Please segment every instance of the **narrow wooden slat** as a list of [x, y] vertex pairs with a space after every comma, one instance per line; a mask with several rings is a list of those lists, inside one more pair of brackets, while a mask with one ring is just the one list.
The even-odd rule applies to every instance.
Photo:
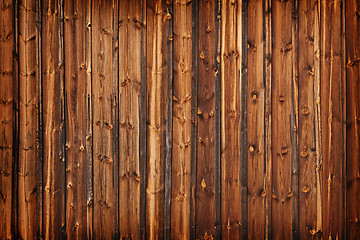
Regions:
[[121, 0], [119, 4], [119, 79], [120, 83], [119, 90], [119, 104], [120, 108], [119, 117], [119, 154], [119, 215], [120, 238], [131, 238], [140, 239], [139, 227], [140, 221], [140, 177], [139, 129], [139, 116], [140, 94], [141, 70], [141, 57], [140, 52], [141, 44], [141, 29], [143, 26], [141, 22], [143, 2], [139, 1]]
[[41, 5], [41, 1], [35, 0], [36, 18], [36, 44], [35, 48], [36, 52], [36, 74], [37, 100], [37, 104], [36, 113], [37, 117], [36, 126], [36, 149], [37, 153], [36, 164], [36, 177], [37, 193], [36, 216], [36, 221], [37, 225], [36, 232], [36, 237], [39, 238], [42, 236], [43, 230], [43, 166], [43, 114], [42, 91], [42, 56], [41, 52], [42, 46], [42, 27], [41, 22], [42, 16]]
[[209, 2], [199, 1], [199, 45], [198, 85], [197, 98], [198, 104], [196, 112], [197, 114], [197, 147], [196, 194], [196, 238], [204, 238], [213, 237], [215, 233], [214, 229], [215, 217], [214, 195], [215, 191], [214, 176], [214, 130], [215, 124], [214, 120], [215, 108], [214, 96], [215, 84], [215, 71], [214, 67], [216, 50], [215, 47], [215, 17], [214, 15], [216, 7], [214, 2], [210, 1]]
[[314, 69], [314, 100], [315, 130], [315, 136], [316, 158], [315, 156], [316, 164], [316, 171], [315, 173], [316, 181], [316, 239], [320, 238], [322, 231], [322, 183], [323, 185], [322, 176], [322, 157], [321, 124], [320, 97], [320, 3], [317, 1], [314, 6]]
[[92, 66], [92, 39], [91, 22], [92, 18], [91, 11], [92, 1], [90, 0], [85, 1], [86, 7], [86, 12], [85, 21], [86, 25], [85, 46], [85, 55], [86, 61], [85, 65], [86, 69], [86, 117], [87, 121], [86, 136], [86, 161], [88, 162], [87, 167], [87, 173], [86, 175], [87, 181], [86, 185], [87, 189], [87, 204], [87, 238], [92, 240], [93, 236], [93, 215], [94, 211], [93, 178], [93, 161], [94, 161], [92, 148], [93, 142], [93, 138], [92, 136], [93, 132], [92, 99], [92, 72], [91, 74]]
[[214, 132], [215, 130], [214, 137], [214, 192], [215, 190], [214, 202], [215, 208], [214, 221], [215, 239], [222, 239], [221, 216], [221, 198], [222, 200], [221, 191], [222, 193], [221, 186], [221, 126], [221, 0], [216, 0], [215, 3], [214, 13], [215, 21], [215, 47], [214, 62], [215, 80], [214, 99], [215, 103], [214, 118], [214, 125], [215, 123]]
[[36, 238], [37, 223], [36, 218], [37, 193], [36, 184], [36, 170], [37, 148], [36, 144], [37, 128], [37, 106], [38, 94], [36, 78], [37, 78], [36, 63], [36, 27], [35, 23], [36, 13], [36, 2], [33, 0], [20, 3], [19, 8], [19, 113], [20, 117], [19, 124], [19, 130], [20, 134], [19, 145], [18, 194], [19, 201], [18, 209], [19, 237], [22, 239], [32, 239]]
[[66, 123], [65, 115], [66, 109], [65, 76], [65, 62], [64, 41], [65, 43], [64, 34], [64, 4], [63, 0], [58, 0], [58, 15], [57, 19], [58, 25], [57, 32], [58, 30], [57, 38], [58, 36], [58, 57], [59, 79], [60, 90], [59, 95], [60, 99], [59, 103], [60, 107], [59, 140], [59, 170], [58, 168], [59, 176], [59, 188], [60, 194], [59, 199], [59, 203], [60, 233], [60, 239], [65, 239], [66, 237], [66, 198], [66, 168], [67, 158], [66, 149]]
[[167, 36], [167, 21], [172, 18], [167, 11], [167, 6], [165, 1], [157, 0], [147, 0], [147, 7], [146, 20], [147, 24], [146, 28], [147, 34], [146, 44], [147, 58], [147, 116], [148, 121], [147, 130], [147, 177], [146, 200], [146, 239], [163, 239], [164, 215], [164, 177], [165, 149], [166, 112], [167, 92]]
[[171, 203], [172, 185], [171, 181], [172, 177], [172, 164], [173, 130], [173, 85], [174, 77], [173, 62], [174, 56], [173, 51], [174, 41], [173, 22], [174, 24], [173, 16], [173, 1], [167, 1], [167, 22], [166, 26], [167, 30], [167, 74], [166, 107], [166, 113], [165, 117], [166, 121], [165, 138], [165, 152], [164, 175], [164, 239], [170, 239], [171, 219]]
[[191, 111], [192, 103], [194, 96], [192, 93], [192, 80], [191, 75], [194, 70], [192, 67], [192, 38], [192, 3], [183, 0], [174, 2], [173, 11], [173, 28], [174, 32], [173, 39], [174, 44], [173, 69], [174, 73], [173, 92], [173, 125], [172, 160], [172, 173], [171, 177], [172, 181], [171, 186], [172, 193], [171, 202], [171, 230], [170, 239], [190, 239], [191, 222], [190, 218], [191, 198], [191, 166], [192, 162], [191, 153], [194, 142], [192, 142], [192, 126], [191, 122], [192, 118]]
[[147, 38], [147, 30], [146, 32], [147, 21], [146, 14], [147, 16], [146, 1], [147, 0], [143, 0], [142, 4], [141, 15], [141, 22], [140, 26], [144, 26], [140, 30], [140, 58], [141, 74], [139, 106], [139, 143], [140, 147], [139, 151], [140, 179], [140, 236], [142, 239], [146, 239], [146, 202], [147, 180], [147, 119], [147, 55], [147, 48], [146, 44]]
[[60, 198], [59, 171], [59, 138], [60, 116], [60, 90], [58, 58], [58, 24], [57, 20], [58, 14], [58, 1], [42, 2], [42, 22], [43, 26], [42, 31], [42, 68], [43, 124], [43, 179], [44, 183], [43, 202], [43, 234], [45, 239], [58, 239], [60, 236], [60, 225], [61, 221], [59, 209]]
[[0, 238], [6, 239], [12, 237], [11, 228], [12, 218], [11, 214], [12, 204], [12, 194], [13, 188], [12, 184], [14, 159], [13, 156], [14, 138], [13, 134], [15, 125], [14, 118], [14, 85], [14, 68], [12, 58], [13, 60], [14, 41], [13, 10], [14, 6], [12, 1], [1, 1], [0, 18], [0, 85], [0, 120], [0, 169], [1, 173], [0, 180], [0, 218], [3, 223], [0, 227]]
[[119, 229], [119, 170], [119, 107], [119, 25], [118, 27], [119, 19], [119, 2], [119, 0], [112, 1], [112, 9], [113, 16], [112, 29], [113, 33], [112, 40], [112, 76], [112, 85], [111, 108], [111, 125], [113, 128], [111, 135], [112, 141], [112, 152], [114, 159], [113, 172], [113, 176], [114, 202], [114, 209], [113, 213], [114, 219], [113, 226], [114, 224], [114, 238], [118, 240], [120, 236]]
[[272, 173], [272, 46], [272, 14], [271, 9], [272, 5], [270, 0], [264, 0], [265, 2], [265, 56], [264, 62], [265, 66], [265, 132], [265, 184], [266, 188], [265, 219], [265, 239], [271, 239], [272, 235]]
[[113, 34], [113, 1], [94, 0], [92, 4], [92, 16], [93, 20], [92, 37], [92, 58], [93, 64], [92, 87], [93, 101], [93, 130], [94, 184], [94, 238], [114, 238], [116, 227], [116, 215], [115, 213], [117, 204], [115, 195], [117, 191], [114, 190], [114, 161], [116, 161], [113, 147], [114, 121], [112, 113], [113, 103], [113, 76], [112, 72], [113, 54], [112, 40]]
[[299, 175], [299, 169], [298, 146], [298, 119], [299, 89], [298, 91], [299, 86], [298, 82], [299, 76], [299, 60], [298, 56], [299, 52], [298, 46], [299, 40], [299, 34], [298, 27], [299, 23], [298, 0], [293, 0], [292, 3], [291, 35], [292, 37], [292, 71], [291, 75], [292, 79], [291, 86], [291, 97], [290, 122], [291, 156], [291, 168], [292, 176], [291, 174], [292, 202], [292, 239], [299, 239]]
[[273, 239], [288, 239], [292, 238], [293, 229], [292, 226], [293, 218], [292, 207], [294, 195], [294, 191], [292, 182], [293, 150], [292, 141], [294, 132], [293, 123], [294, 119], [292, 114], [294, 110], [293, 108], [292, 67], [292, 52], [294, 51], [292, 39], [292, 1], [281, 2], [276, 1], [272, 3], [272, 32], [273, 36], [272, 41], [272, 115], [272, 146], [271, 150], [272, 154], [272, 234]]
[[346, 87], [347, 91], [346, 100], [347, 130], [346, 128], [347, 164], [346, 181], [347, 185], [346, 200], [346, 224], [346, 237], [349, 239], [355, 239], [360, 238], [360, 226], [359, 222], [360, 216], [360, 209], [357, 204], [360, 202], [360, 67], [359, 63], [360, 59], [360, 47], [359, 43], [360, 35], [360, 23], [359, 17], [360, 3], [358, 0], [346, 1], [346, 12], [345, 16], [346, 26], [346, 69], [347, 73], [346, 78]]
[[323, 167], [323, 179], [324, 183], [322, 195], [323, 205], [322, 217], [323, 221], [323, 239], [334, 238], [338, 238], [343, 239], [345, 230], [344, 222], [343, 189], [343, 143], [342, 120], [343, 116], [342, 101], [342, 73], [342, 47], [341, 36], [342, 32], [341, 11], [342, 2], [339, 0], [332, 2], [321, 2], [321, 73], [320, 77], [321, 83], [320, 85], [321, 105], [322, 147]]
[[258, 238], [263, 239], [265, 236], [265, 198], [266, 194], [265, 187], [265, 128], [264, 122], [265, 112], [265, 87], [264, 78], [265, 74], [264, 63], [265, 50], [263, 42], [265, 37], [264, 32], [264, 1], [249, 1], [248, 6], [247, 49], [247, 94], [247, 134], [248, 150], [246, 148], [248, 160], [248, 224], [248, 238], [253, 239]]
[[84, 44], [85, 32], [85, 7], [84, 2], [70, 1], [64, 1], [64, 19], [65, 77], [65, 106], [66, 148], [66, 237], [73, 239], [83, 239], [87, 237], [87, 223], [86, 208], [86, 163], [85, 159], [86, 155], [86, 135], [87, 119], [86, 112], [87, 108], [86, 103], [86, 94], [87, 81], [86, 76]]
[[299, 141], [298, 143], [299, 147], [299, 209], [299, 235], [300, 239], [311, 238], [315, 238], [317, 213], [316, 208], [316, 196], [318, 188], [316, 182], [316, 164], [317, 150], [315, 140], [315, 92], [314, 77], [315, 73], [314, 66], [314, 35], [315, 5], [315, 1], [299, 1], [299, 46], [298, 44], [299, 70], [299, 123], [298, 127]]
[[240, 65], [241, 59], [240, 55], [241, 51], [241, 6], [239, 0], [233, 4], [229, 1], [222, 1], [222, 22], [221, 45], [221, 120], [222, 145], [221, 147], [222, 157], [222, 234], [224, 239], [235, 238], [240, 238], [241, 234], [241, 203], [240, 205], [241, 190], [239, 174], [240, 170], [240, 137]]
[[93, 225], [94, 201], [93, 186], [94, 188], [93, 179], [93, 164], [94, 162], [92, 146], [93, 146], [93, 130], [92, 101], [92, 36], [92, 25], [91, 27], [92, 19], [92, 0], [84, 1], [85, 18], [85, 22], [83, 26], [85, 28], [85, 40], [83, 54], [85, 54], [85, 66], [86, 74], [85, 72], [86, 84], [86, 102], [85, 100], [86, 107], [85, 111], [86, 117], [86, 139], [85, 148], [86, 154], [85, 158], [86, 166], [86, 206], [87, 204], [86, 213], [86, 235], [88, 239], [93, 239]]
[[191, 125], [192, 123], [191, 132], [191, 160], [190, 169], [191, 167], [190, 176], [190, 224], [191, 228], [190, 233], [190, 239], [196, 238], [196, 227], [197, 229], [196, 221], [197, 187], [197, 162], [198, 134], [197, 130], [198, 122], [197, 112], [198, 104], [198, 82], [199, 50], [199, 0], [192, 1], [192, 15], [191, 50], [191, 115]]

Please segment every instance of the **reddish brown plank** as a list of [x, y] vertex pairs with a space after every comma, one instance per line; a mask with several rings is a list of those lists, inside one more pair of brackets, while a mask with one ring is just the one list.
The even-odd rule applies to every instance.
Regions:
[[22, 1], [19, 6], [19, 112], [20, 117], [19, 128], [20, 133], [19, 144], [19, 158], [18, 181], [18, 209], [19, 237], [22, 239], [34, 239], [36, 236], [36, 230], [37, 226], [36, 219], [37, 191], [36, 193], [36, 164], [37, 152], [36, 146], [37, 134], [36, 130], [37, 126], [37, 106], [38, 94], [36, 77], [36, 31], [35, 18], [36, 16], [35, 1]]
[[298, 54], [299, 58], [299, 128], [298, 126], [299, 139], [299, 219], [300, 239], [311, 239], [315, 237], [317, 227], [316, 224], [317, 215], [316, 206], [317, 187], [316, 182], [316, 161], [317, 151], [315, 143], [315, 109], [314, 76], [314, 22], [315, 10], [314, 6], [315, 2], [311, 1], [299, 1], [299, 50]]
[[116, 198], [116, 191], [114, 188], [114, 167], [116, 159], [116, 155], [114, 151], [114, 141], [113, 137], [115, 120], [113, 118], [113, 101], [114, 97], [113, 93], [114, 83], [112, 68], [113, 58], [113, 43], [112, 39], [113, 35], [113, 1], [94, 0], [92, 3], [92, 62], [93, 60], [92, 71], [93, 117], [93, 148], [94, 170], [94, 238], [114, 238], [116, 229], [116, 209], [117, 205]]
[[151, 239], [163, 239], [164, 210], [164, 171], [165, 149], [165, 124], [167, 85], [167, 21], [171, 19], [171, 15], [167, 13], [166, 8], [167, 6], [165, 1], [157, 0], [147, 0], [147, 49], [147, 97], [148, 101], [147, 110], [148, 121], [147, 132], [147, 178], [146, 201], [146, 238]]
[[139, 227], [140, 221], [140, 188], [139, 129], [139, 119], [141, 68], [141, 57], [140, 52], [141, 44], [142, 10], [144, 6], [142, 1], [121, 0], [119, 4], [119, 77], [120, 84], [119, 89], [120, 108], [119, 117], [120, 130], [119, 141], [120, 160], [119, 164], [119, 205], [120, 237], [140, 239]]
[[343, 185], [343, 142], [342, 121], [343, 117], [342, 100], [342, 90], [344, 86], [342, 86], [342, 44], [341, 39], [342, 31], [341, 12], [342, 14], [341, 4], [341, 0], [331, 2], [323, 1], [320, 6], [321, 12], [321, 76], [320, 90], [321, 102], [322, 149], [323, 167], [323, 182], [324, 182], [322, 195], [323, 207], [322, 217], [323, 221], [323, 239], [334, 238], [344, 239], [344, 204]]
[[263, 24], [264, 20], [263, 11], [264, 13], [263, 1], [249, 1], [248, 6], [247, 54], [247, 105], [247, 139], [249, 147], [248, 153], [248, 238], [253, 239], [258, 238], [263, 239], [265, 235], [265, 198], [266, 194], [265, 189], [265, 143], [264, 132], [265, 128], [264, 124], [265, 108], [264, 65], [264, 34], [264, 28]]
[[292, 36], [292, 5], [291, 1], [276, 1], [272, 3], [272, 32], [273, 36], [272, 41], [272, 110], [272, 182], [272, 237], [275, 239], [288, 239], [292, 238], [292, 203], [293, 199], [292, 178], [292, 141], [291, 137], [294, 130], [291, 125], [292, 119], [292, 70], [292, 53], [293, 49]]
[[239, 152], [240, 144], [240, 89], [239, 76], [240, 72], [241, 32], [241, 4], [237, 1], [235, 5], [228, 1], [222, 1], [222, 18], [221, 49], [221, 79], [222, 84], [221, 99], [222, 115], [221, 119], [222, 125], [222, 192], [222, 231], [224, 239], [235, 238], [240, 238], [241, 208], [240, 200], [241, 194], [241, 189], [239, 176], [240, 168], [240, 156]]
[[12, 196], [13, 188], [12, 184], [14, 159], [13, 154], [14, 144], [13, 132], [15, 127], [14, 108], [14, 81], [15, 71], [13, 67], [14, 35], [15, 35], [13, 10], [14, 8], [13, 1], [6, 0], [1, 1], [0, 18], [0, 99], [0, 170], [1, 174], [0, 179], [0, 218], [3, 223], [0, 227], [0, 238], [6, 239], [12, 236], [11, 228], [12, 218], [11, 214], [12, 204]]
[[84, 42], [85, 32], [85, 10], [83, 2], [71, 1], [64, 1], [64, 20], [65, 76], [65, 95], [66, 103], [65, 107], [66, 145], [66, 237], [73, 239], [83, 239], [87, 236], [86, 199], [86, 163], [85, 158], [86, 154], [85, 150], [86, 144], [86, 105], [85, 103], [86, 99], [85, 94], [87, 83], [86, 83]]
[[60, 116], [60, 84], [58, 60], [58, 24], [57, 20], [58, 8], [58, 1], [53, 1], [43, 2], [42, 9], [42, 21], [43, 25], [42, 32], [42, 69], [43, 123], [43, 179], [44, 183], [43, 204], [43, 232], [45, 239], [58, 239], [60, 236], [60, 224], [59, 199], [60, 195], [59, 172], [58, 172], [60, 160], [59, 157], [59, 138]]
[[215, 74], [214, 64], [215, 58], [215, 3], [211, 1], [199, 1], [199, 50], [198, 81], [198, 107], [197, 112], [198, 124], [197, 135], [198, 139], [197, 150], [197, 161], [196, 200], [196, 238], [204, 238], [214, 236], [215, 213], [214, 200], [214, 113], [215, 109], [214, 102]]
[[349, 239], [356, 239], [360, 238], [360, 208], [358, 205], [360, 201], [360, 67], [359, 63], [360, 59], [360, 47], [359, 43], [360, 37], [360, 24], [359, 19], [360, 1], [356, 0], [346, 1], [346, 20], [346, 49], [347, 53], [346, 60], [346, 87], [347, 91], [346, 100], [347, 124], [346, 135], [347, 141], [346, 139], [347, 152], [346, 156], [347, 160], [346, 183], [347, 188], [346, 191], [346, 210], [346, 237]]
[[190, 239], [190, 187], [191, 157], [191, 95], [191, 58], [192, 54], [191, 47], [192, 40], [191, 35], [191, 17], [192, 5], [185, 0], [174, 2], [174, 37], [174, 65], [173, 112], [173, 149], [172, 172], [171, 224], [171, 239]]

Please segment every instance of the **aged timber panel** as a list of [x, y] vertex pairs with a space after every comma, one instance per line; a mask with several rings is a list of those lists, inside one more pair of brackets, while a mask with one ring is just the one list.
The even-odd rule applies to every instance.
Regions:
[[314, 1], [310, 0], [276, 1], [272, 0], [77, 0], [0, 0], [0, 222], [0, 239], [296, 239], [360, 239], [360, 202], [359, 114], [360, 110], [359, 67], [359, 0]]

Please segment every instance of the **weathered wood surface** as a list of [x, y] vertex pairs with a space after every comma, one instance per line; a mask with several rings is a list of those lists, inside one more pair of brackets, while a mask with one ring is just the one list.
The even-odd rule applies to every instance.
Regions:
[[360, 239], [359, 122], [360, 103], [359, 74], [359, 0], [312, 1], [232, 0], [108, 0], [1, 0], [0, 5], [0, 227], [0, 239], [212, 239]]

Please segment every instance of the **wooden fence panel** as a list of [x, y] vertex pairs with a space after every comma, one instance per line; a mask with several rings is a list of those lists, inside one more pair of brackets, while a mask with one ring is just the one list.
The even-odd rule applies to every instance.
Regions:
[[50, 0], [0, 0], [0, 208], [0, 239], [31, 239], [322, 239], [360, 239], [359, 116], [360, 109], [359, 68], [359, 0], [312, 1], [230, 0]]

